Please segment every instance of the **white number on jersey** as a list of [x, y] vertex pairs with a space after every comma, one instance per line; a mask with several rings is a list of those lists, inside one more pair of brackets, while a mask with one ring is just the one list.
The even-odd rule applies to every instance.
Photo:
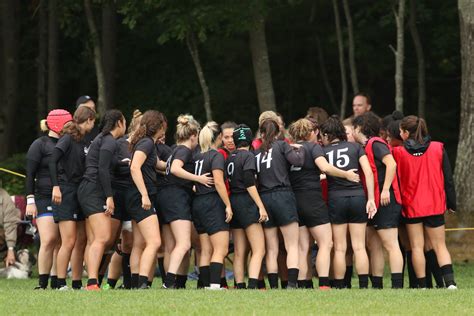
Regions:
[[[341, 148], [343, 149], [338, 149], [336, 152], [336, 162], [335, 166], [339, 168], [343, 168], [348, 166], [350, 161], [348, 155], [344, 154], [344, 152], [348, 152], [349, 148]], [[333, 150], [326, 153], [327, 156], [330, 164], [334, 166], [334, 150]]]
[[232, 176], [234, 172], [235, 167], [234, 162], [230, 162], [227, 167], [227, 173], [229, 177], [233, 177]]
[[266, 165], [266, 169], [270, 169], [271, 168], [272, 154], [272, 149], [270, 149], [262, 158], [262, 153], [260, 153], [256, 155], [257, 163], [257, 173], [260, 173], [260, 164], [264, 164]]
[[167, 159], [166, 164], [166, 169], [165, 174], [168, 175], [170, 174], [171, 162], [172, 156], [171, 156]]
[[302, 167], [298, 167], [293, 165], [291, 165], [290, 170], [292, 172], [301, 171], [302, 169]]
[[195, 162], [195, 174], [199, 176], [200, 176], [202, 172], [203, 164], [204, 160], [199, 160]]

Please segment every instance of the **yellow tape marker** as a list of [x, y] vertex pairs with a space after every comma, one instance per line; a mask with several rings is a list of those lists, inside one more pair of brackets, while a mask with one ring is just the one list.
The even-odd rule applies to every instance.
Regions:
[[474, 231], [474, 227], [470, 228], [448, 228], [444, 230], [446, 231]]
[[1, 171], [14, 175], [19, 177], [26, 178], [26, 176], [22, 174], [3, 168], [0, 168], [0, 172]]

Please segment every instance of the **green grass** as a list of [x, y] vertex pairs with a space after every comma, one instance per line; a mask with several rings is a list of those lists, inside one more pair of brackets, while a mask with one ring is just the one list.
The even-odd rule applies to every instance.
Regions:
[[[278, 290], [257, 291], [243, 290], [214, 291], [194, 290], [159, 290], [160, 282], [155, 282], [153, 289], [148, 291], [120, 291], [122, 290], [96, 292], [74, 291], [63, 292], [55, 291], [33, 291], [32, 288], [37, 284], [37, 280], [0, 280], [0, 315], [26, 314], [33, 315], [70, 314], [143, 314], [197, 314], [201, 315], [212, 314], [236, 314], [240, 315], [257, 314], [301, 314], [305, 315], [326, 314], [453, 314], [474, 315], [474, 264], [460, 264], [455, 266], [457, 282], [459, 287], [459, 291], [449, 291], [444, 289], [422, 290], [386, 290], [332, 290], [328, 291], [308, 290], [296, 290], [292, 291]], [[188, 282], [188, 288], [195, 288], [195, 282]], [[389, 279], [384, 279], [385, 286], [389, 287]], [[352, 284], [357, 284], [355, 277]]]

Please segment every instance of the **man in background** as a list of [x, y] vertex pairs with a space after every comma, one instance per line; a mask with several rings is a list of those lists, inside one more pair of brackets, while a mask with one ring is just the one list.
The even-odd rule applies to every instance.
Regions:
[[15, 247], [17, 239], [17, 230], [18, 224], [20, 220], [20, 212], [15, 206], [9, 194], [4, 189], [0, 188], [0, 266], [4, 263], [6, 267], [15, 263]]

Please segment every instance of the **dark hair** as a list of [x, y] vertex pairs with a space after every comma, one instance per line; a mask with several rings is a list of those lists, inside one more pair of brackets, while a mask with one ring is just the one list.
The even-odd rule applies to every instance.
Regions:
[[237, 125], [235, 122], [231, 121], [227, 121], [223, 123], [220, 127], [222, 131], [225, 129], [230, 129], [230, 128], [234, 129], [238, 126]]
[[100, 129], [103, 134], [106, 134], [111, 132], [116, 126], [119, 121], [124, 122], [124, 117], [121, 111], [114, 109], [110, 109], [112, 110], [107, 110], [102, 120], [101, 121]]
[[252, 130], [245, 124], [240, 124], [234, 129], [233, 136], [233, 140], [236, 147], [237, 148], [247, 147], [251, 146], [253, 135]]
[[371, 112], [367, 112], [362, 115], [355, 117], [352, 122], [354, 129], [358, 127], [360, 127], [360, 129], [361, 133], [365, 135], [367, 137], [374, 137], [379, 136], [381, 127], [381, 123], [379, 118], [374, 114]]
[[353, 98], [358, 97], [356, 96], [361, 96], [366, 98], [367, 104], [371, 104], [371, 99], [370, 95], [366, 92], [359, 92], [355, 94]]
[[424, 142], [424, 138], [429, 135], [427, 126], [425, 120], [413, 115], [405, 117], [401, 120], [400, 125], [400, 129], [405, 130], [409, 132], [409, 138], [414, 140], [418, 143], [423, 144]]
[[268, 152], [276, 138], [279, 135], [280, 131], [278, 123], [275, 120], [269, 119], [264, 121], [261, 125], [259, 130], [261, 135], [262, 142], [261, 146], [261, 150], [265, 152]]
[[95, 120], [96, 112], [88, 107], [83, 106], [76, 109], [73, 116], [73, 120], [65, 124], [61, 133], [62, 134], [70, 134], [73, 139], [77, 142], [81, 141], [84, 136], [83, 132], [80, 130], [79, 125], [85, 122], [90, 119]]
[[154, 110], [147, 110], [143, 115], [141, 119], [139, 127], [131, 137], [130, 141], [130, 145], [129, 147], [132, 152], [136, 144], [142, 139], [146, 137], [152, 137], [160, 130], [167, 127], [167, 120], [164, 114], [158, 111]]
[[320, 130], [323, 135], [326, 134], [330, 142], [336, 139], [338, 139], [342, 141], [347, 141], [347, 137], [346, 133], [345, 128], [340, 119], [337, 115], [332, 115], [332, 116], [328, 118], [328, 120], [321, 125]]
[[400, 120], [404, 117], [402, 112], [395, 110], [393, 113], [386, 116], [382, 119], [382, 124], [381, 128], [385, 130], [387, 130], [389, 125], [393, 122], [399, 120]]
[[309, 109], [308, 107], [306, 118], [310, 118], [315, 120], [318, 125], [320, 125], [324, 122], [329, 118], [327, 111], [320, 107], [310, 107]]

